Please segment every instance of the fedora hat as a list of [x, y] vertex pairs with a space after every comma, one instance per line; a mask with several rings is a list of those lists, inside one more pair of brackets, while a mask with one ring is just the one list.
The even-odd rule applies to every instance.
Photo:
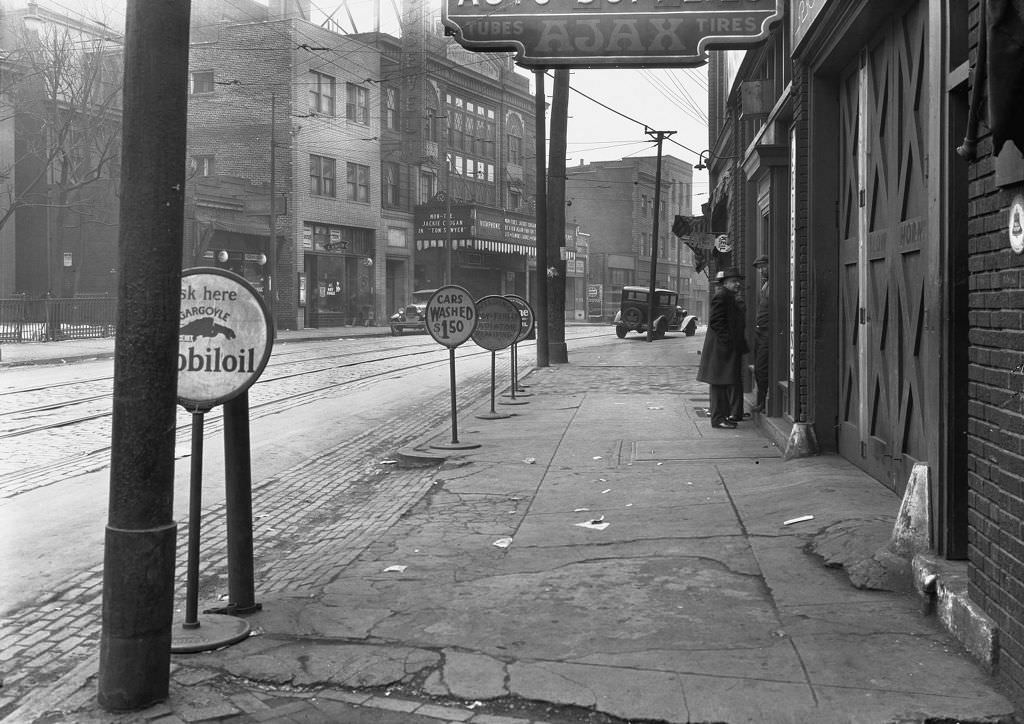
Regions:
[[753, 261], [752, 266], [757, 267], [763, 265], [767, 265], [769, 261], [768, 255], [760, 255]]
[[732, 278], [745, 279], [744, 275], [740, 273], [738, 267], [729, 267], [722, 272], [721, 281], [725, 282], [724, 281]]

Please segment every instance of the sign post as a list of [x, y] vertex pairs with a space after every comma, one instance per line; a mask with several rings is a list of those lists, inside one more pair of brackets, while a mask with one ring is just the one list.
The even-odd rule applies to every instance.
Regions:
[[439, 449], [472, 449], [480, 446], [474, 443], [463, 443], [458, 440], [455, 365], [455, 348], [467, 341], [473, 333], [477, 322], [476, 306], [469, 292], [460, 286], [446, 285], [435, 291], [428, 300], [426, 306], [426, 329], [433, 339], [449, 349], [450, 390], [451, 400], [452, 432], [450, 443], [435, 443], [430, 446]]
[[482, 419], [506, 419], [511, 414], [495, 412], [495, 385], [496, 351], [511, 346], [520, 335], [523, 324], [518, 307], [508, 298], [496, 295], [488, 295], [476, 301], [478, 322], [472, 337], [476, 344], [491, 351], [491, 380], [490, 411], [476, 416]]
[[273, 342], [273, 327], [265, 301], [253, 286], [234, 273], [214, 268], [196, 268], [183, 271], [180, 301], [177, 402], [192, 414], [192, 437], [186, 604], [185, 618], [180, 628], [172, 631], [171, 651], [177, 653], [207, 651], [243, 640], [249, 633], [249, 624], [234, 616], [219, 614], [198, 614], [199, 549], [202, 508], [202, 469], [204, 417], [209, 410], [242, 394], [259, 378], [269, 358]]

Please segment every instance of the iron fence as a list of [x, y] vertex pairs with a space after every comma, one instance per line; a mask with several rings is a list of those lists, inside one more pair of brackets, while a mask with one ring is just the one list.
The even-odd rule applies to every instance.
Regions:
[[117, 299], [109, 296], [88, 297], [31, 299], [26, 297], [0, 299], [0, 342], [42, 342], [72, 339], [83, 339], [112, 337], [115, 332]]

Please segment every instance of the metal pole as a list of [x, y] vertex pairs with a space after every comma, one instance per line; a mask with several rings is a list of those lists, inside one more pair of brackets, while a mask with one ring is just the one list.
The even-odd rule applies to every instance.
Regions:
[[271, 98], [270, 160], [270, 188], [269, 229], [268, 251], [265, 298], [269, 308], [271, 317], [274, 321], [273, 328], [276, 328], [276, 302], [277, 293], [274, 278], [276, 274], [277, 260], [276, 225], [277, 219], [275, 206], [276, 170], [276, 143], [275, 139], [276, 117], [276, 94], [272, 93]]
[[182, 625], [186, 630], [200, 627], [198, 617], [198, 596], [201, 517], [202, 511], [202, 485], [204, 418], [206, 410], [194, 410], [192, 414], [192, 429], [190, 479], [190, 495], [188, 529], [186, 606], [185, 618]]
[[177, 402], [177, 363], [184, 215], [190, 3], [186, 0], [170, 0], [158, 3], [128, 0], [126, 17], [123, 106], [118, 302], [112, 412], [109, 509], [105, 538], [102, 627], [99, 656], [98, 703], [109, 711], [140, 709], [168, 698], [174, 593], [175, 554], [177, 527], [173, 518], [175, 425]]
[[218, 613], [244, 614], [259, 610], [262, 606], [255, 601], [254, 580], [252, 514], [252, 488], [248, 390], [223, 404], [225, 468], [228, 584], [229, 600], [227, 609]]
[[537, 367], [549, 367], [548, 333], [547, 268], [547, 209], [546, 186], [546, 134], [545, 69], [535, 69], [535, 157], [536, 181], [536, 275], [536, 318]]
[[452, 423], [452, 437], [451, 444], [459, 444], [458, 436], [457, 413], [456, 390], [455, 353], [455, 348], [449, 348], [450, 378], [451, 411]]
[[664, 139], [673, 135], [674, 131], [648, 131], [648, 135], [656, 135], [657, 145], [657, 153], [654, 204], [654, 212], [650, 268], [650, 282], [648, 306], [648, 327], [646, 341], [652, 342], [655, 334], [654, 321], [657, 260], [659, 241], [658, 236], [659, 232], [660, 198], [662, 159], [662, 147]]

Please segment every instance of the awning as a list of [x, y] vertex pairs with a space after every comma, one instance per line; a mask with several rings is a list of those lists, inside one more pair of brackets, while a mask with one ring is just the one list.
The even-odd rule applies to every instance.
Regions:
[[[454, 249], [467, 249], [504, 254], [517, 254], [536, 258], [536, 246], [511, 242], [480, 239], [452, 239], [452, 245]], [[415, 249], [420, 250], [446, 247], [446, 240], [430, 239], [417, 239]]]

